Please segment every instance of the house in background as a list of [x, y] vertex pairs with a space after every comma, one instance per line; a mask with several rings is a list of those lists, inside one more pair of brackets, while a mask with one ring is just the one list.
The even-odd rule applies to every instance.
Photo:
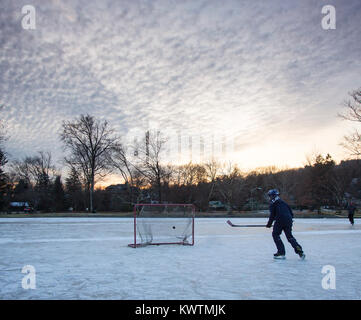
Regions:
[[213, 210], [217, 211], [218, 210], [225, 210], [226, 208], [226, 206], [220, 201], [209, 201], [209, 210]]
[[29, 212], [33, 211], [32, 207], [30, 206], [28, 202], [10, 202], [9, 206], [9, 210], [8, 211], [12, 213], [20, 213]]

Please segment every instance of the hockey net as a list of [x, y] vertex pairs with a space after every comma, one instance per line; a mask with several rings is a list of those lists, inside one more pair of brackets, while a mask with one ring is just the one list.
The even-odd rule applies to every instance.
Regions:
[[195, 209], [192, 204], [136, 204], [134, 207], [134, 242], [128, 245], [134, 248], [142, 246], [153, 245], [176, 244], [187, 245], [194, 245], [194, 223]]

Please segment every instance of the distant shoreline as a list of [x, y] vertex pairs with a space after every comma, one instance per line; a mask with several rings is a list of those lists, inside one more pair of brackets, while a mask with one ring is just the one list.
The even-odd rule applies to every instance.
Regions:
[[[75, 212], [58, 212], [56, 213], [9, 213], [0, 213], [0, 218], [64, 218], [68, 217], [85, 218], [118, 218], [133, 218], [133, 212], [101, 212], [97, 213]], [[222, 211], [216, 212], [196, 212], [196, 218], [268, 218], [269, 214], [263, 211], [261, 212], [237, 212], [229, 213]], [[318, 214], [317, 212], [309, 212], [306, 211], [302, 212], [294, 212], [294, 218], [334, 218], [347, 219], [347, 211], [342, 211], [341, 213], [331, 212]], [[357, 213], [354, 217], [359, 219], [361, 217], [361, 213]]]

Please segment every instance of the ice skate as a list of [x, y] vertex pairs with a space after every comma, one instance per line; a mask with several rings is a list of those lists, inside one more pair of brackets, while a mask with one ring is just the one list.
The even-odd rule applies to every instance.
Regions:
[[296, 252], [303, 261], [305, 259], [305, 255], [301, 247], [297, 247], [296, 250]]
[[282, 254], [277, 252], [277, 253], [274, 254], [274, 259], [284, 260], [286, 258], [285, 255], [286, 254]]

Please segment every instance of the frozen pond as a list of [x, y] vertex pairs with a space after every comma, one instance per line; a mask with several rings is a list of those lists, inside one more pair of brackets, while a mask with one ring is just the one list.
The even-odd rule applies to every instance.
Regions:
[[[219, 300], [226, 299], [238, 300], [245, 299], [361, 299], [361, 221], [356, 218], [353, 228], [346, 219], [295, 219], [294, 235], [306, 252], [306, 260], [300, 260], [282, 234], [287, 253], [287, 259], [282, 261], [274, 260], [272, 255], [276, 250], [271, 235], [271, 230], [264, 228], [233, 228], [226, 224], [226, 218], [197, 218], [195, 224], [195, 246], [151, 246], [134, 249], [127, 246], [132, 240], [133, 222], [132, 218], [0, 218], [0, 299], [198, 299], [202, 300], [215, 299]], [[26, 264], [35, 268], [35, 289], [24, 289], [21, 282], [26, 275], [20, 271]], [[322, 268], [327, 265], [334, 267], [336, 288], [326, 290], [322, 285], [324, 277], [330, 275], [322, 273]], [[233, 218], [231, 222], [241, 224], [266, 224], [267, 218]]]

